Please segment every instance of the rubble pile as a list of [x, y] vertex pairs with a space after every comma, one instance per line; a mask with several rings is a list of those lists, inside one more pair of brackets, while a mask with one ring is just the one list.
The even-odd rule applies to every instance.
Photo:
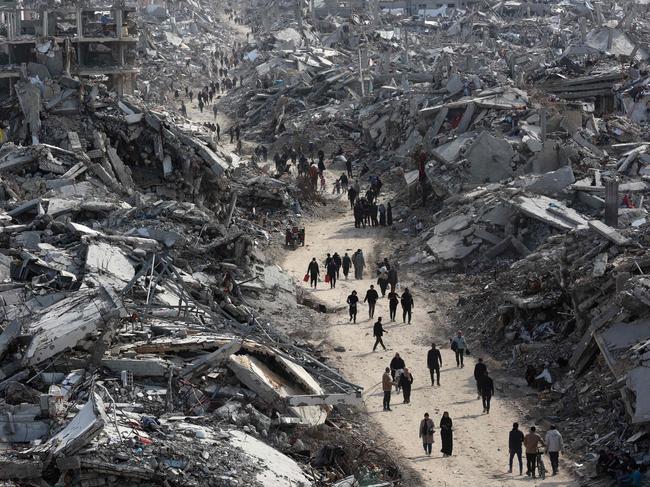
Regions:
[[202, 49], [237, 50], [228, 30], [217, 31], [216, 7], [210, 3], [181, 2], [171, 16], [152, 7], [132, 17], [141, 33], [143, 75], [133, 95], [121, 94], [104, 79], [83, 79], [67, 73], [45, 79], [22, 76], [15, 83], [15, 96], [4, 99], [4, 143], [0, 149], [1, 242], [0, 411], [0, 481], [5, 485], [240, 485], [243, 478], [252, 485], [308, 485], [323, 481], [334, 483], [353, 475], [369, 484], [400, 480], [400, 470], [390, 455], [376, 448], [366, 426], [350, 419], [354, 415], [346, 406], [361, 402], [361, 390], [324, 362], [316, 352], [296, 338], [301, 334], [286, 311], [268, 318], [266, 302], [284, 302], [290, 310], [298, 307], [293, 280], [265, 256], [274, 240], [284, 237], [284, 223], [295, 216], [300, 188], [286, 180], [278, 180], [218, 144], [213, 132], [168, 108], [175, 87], [165, 84], [171, 79], [199, 84], [212, 78], [201, 66]]
[[[483, 345], [508, 362], [514, 372], [523, 375], [527, 364], [539, 368], [547, 361], [556, 380], [550, 391], [540, 392], [544, 409], [536, 412], [539, 420], [559, 423], [571, 436], [571, 447], [584, 460], [593, 460], [601, 448], [630, 451], [640, 463], [650, 464], [646, 427], [647, 348], [650, 338], [644, 294], [645, 259], [648, 230], [646, 205], [649, 126], [647, 119], [648, 54], [643, 39], [647, 35], [648, 9], [638, 4], [559, 2], [540, 4], [501, 2], [472, 10], [443, 12], [433, 19], [368, 12], [361, 15], [329, 17], [318, 24], [318, 43], [313, 40], [314, 27], [304, 18], [309, 34], [283, 48], [272, 41], [255, 47], [256, 89], [248, 88], [233, 105], [262, 140], [273, 134], [277, 149], [288, 143], [304, 147], [309, 140], [331, 148], [341, 140], [357, 141], [350, 156], [366, 168], [359, 183], [379, 174], [393, 192], [393, 212], [399, 216], [398, 229], [410, 238], [399, 247], [400, 263], [428, 277], [445, 272], [465, 289], [452, 322], [461, 329], [470, 327]], [[580, 411], [593, 408], [599, 416], [580, 416]], [[435, 211], [417, 209], [424, 198]], [[319, 140], [326, 125], [329, 139]]]

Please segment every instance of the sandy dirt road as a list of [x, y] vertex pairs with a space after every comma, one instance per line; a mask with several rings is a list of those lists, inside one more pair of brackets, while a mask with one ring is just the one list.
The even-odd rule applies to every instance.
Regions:
[[[351, 381], [364, 387], [364, 401], [368, 414], [390, 441], [387, 449], [403, 459], [404, 463], [418, 472], [420, 478], [411, 479], [406, 485], [447, 486], [509, 486], [532, 485], [555, 487], [574, 485], [562, 474], [542, 480], [533, 480], [525, 476], [525, 459], [523, 477], [518, 476], [518, 466], [514, 468], [515, 474], [508, 474], [508, 455], [507, 438], [513, 422], [518, 420], [528, 433], [528, 426], [516, 402], [500, 396], [500, 375], [496, 363], [487, 362], [495, 382], [496, 392], [489, 415], [483, 414], [481, 402], [477, 397], [473, 375], [476, 353], [465, 359], [465, 368], [456, 368], [454, 353], [449, 348], [447, 332], [442, 325], [450, 297], [440, 293], [423, 295], [416, 284], [406, 276], [400, 276], [402, 289], [407, 286], [413, 293], [415, 303], [412, 325], [401, 323], [401, 308], [398, 308], [398, 322], [390, 324], [387, 299], [378, 301], [375, 317], [382, 316], [388, 333], [383, 340], [389, 350], [372, 352], [373, 343], [372, 328], [375, 320], [368, 319], [367, 306], [360, 303], [357, 325], [349, 323], [347, 309], [336, 314], [323, 315], [327, 328], [327, 345], [344, 346], [345, 352], [329, 352], [335, 363]], [[355, 288], [362, 300], [370, 284], [376, 284], [374, 263], [384, 258], [373, 250], [381, 249], [386, 230], [379, 228], [355, 229], [349, 206], [343, 198], [329, 202], [331, 218], [311, 222], [306, 224], [306, 246], [287, 252], [284, 266], [304, 288], [309, 287], [302, 280], [312, 256], [322, 263], [327, 253], [352, 254], [358, 247], [364, 250], [367, 266], [363, 280], [354, 280], [352, 272], [349, 281], [340, 280], [332, 291], [325, 282], [320, 282], [315, 292], [319, 298], [334, 306], [344, 305], [348, 294]], [[414, 375], [411, 404], [403, 404], [401, 395], [393, 394], [390, 412], [382, 412], [381, 376], [395, 352], [399, 352]], [[425, 356], [433, 339], [442, 348], [441, 387], [431, 388]], [[448, 411], [454, 422], [454, 451], [452, 457], [443, 458], [440, 449], [439, 421], [444, 411]], [[425, 456], [418, 435], [418, 427], [425, 411], [431, 415], [436, 425], [435, 440], [432, 457]], [[547, 456], [544, 463], [550, 468]]]

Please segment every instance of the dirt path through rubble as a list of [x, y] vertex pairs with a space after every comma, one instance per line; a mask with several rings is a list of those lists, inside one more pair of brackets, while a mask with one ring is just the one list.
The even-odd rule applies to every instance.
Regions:
[[[382, 316], [388, 333], [383, 340], [389, 350], [373, 352], [372, 321], [368, 319], [367, 306], [360, 303], [357, 325], [349, 324], [347, 310], [328, 316], [328, 345], [345, 347], [345, 352], [328, 351], [332, 359], [351, 381], [364, 387], [364, 398], [368, 414], [378, 425], [390, 441], [386, 448], [397, 455], [401, 454], [405, 464], [419, 473], [421, 479], [412, 479], [407, 485], [443, 486], [534, 485], [559, 487], [573, 485], [563, 474], [535, 482], [527, 478], [507, 473], [507, 437], [513, 421], [527, 424], [515, 402], [500, 396], [498, 364], [488, 363], [497, 388], [490, 415], [483, 415], [481, 401], [477, 399], [473, 373], [475, 354], [467, 358], [464, 369], [456, 368], [454, 354], [449, 348], [444, 327], [444, 313], [452, 296], [440, 293], [424, 296], [418, 292], [418, 286], [408, 277], [400, 276], [402, 289], [407, 286], [414, 294], [415, 306], [412, 324], [388, 323], [388, 299], [378, 301], [375, 317]], [[320, 298], [334, 306], [344, 306], [348, 294], [355, 288], [362, 299], [370, 284], [377, 284], [374, 275], [374, 262], [380, 260], [373, 250], [382, 246], [383, 230], [375, 228], [355, 229], [348, 203], [343, 198], [331, 201], [331, 218], [306, 223], [306, 246], [288, 252], [284, 266], [302, 286], [307, 287], [302, 278], [312, 257], [322, 262], [328, 252], [351, 253], [363, 248], [367, 265], [364, 280], [339, 280], [335, 290], [329, 290], [329, 284], [321, 282], [315, 292]], [[399, 352], [414, 375], [411, 405], [402, 404], [402, 397], [393, 393], [392, 412], [382, 412], [381, 376], [395, 352]], [[442, 347], [443, 363], [440, 388], [431, 386], [425, 358], [433, 337]], [[418, 436], [418, 426], [424, 412], [429, 412], [437, 425], [433, 456], [425, 457]], [[454, 423], [454, 452], [451, 458], [442, 458], [438, 424], [443, 411], [449, 411]]]

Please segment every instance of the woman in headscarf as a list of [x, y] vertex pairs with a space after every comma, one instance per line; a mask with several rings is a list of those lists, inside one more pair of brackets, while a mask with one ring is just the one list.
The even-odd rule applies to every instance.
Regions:
[[442, 447], [441, 451], [445, 457], [452, 455], [453, 447], [453, 424], [448, 412], [445, 411], [440, 421], [440, 431], [441, 437]]

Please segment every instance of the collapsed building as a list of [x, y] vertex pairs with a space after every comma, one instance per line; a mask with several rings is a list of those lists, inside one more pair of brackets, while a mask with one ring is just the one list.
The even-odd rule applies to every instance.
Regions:
[[[160, 72], [149, 77], [152, 67], [163, 63], [183, 80], [201, 65], [174, 54], [178, 36], [201, 29], [201, 50], [232, 43], [233, 33], [223, 28], [214, 33], [218, 18], [194, 13], [217, 10], [210, 2], [197, 6], [192, 1], [159, 19], [146, 8], [141, 12], [130, 6], [59, 5], [55, 8], [6, 6], [0, 17], [6, 22], [3, 106], [3, 144], [0, 150], [1, 223], [0, 430], [0, 481], [5, 485], [239, 485], [243, 477], [252, 485], [308, 485], [365, 478], [375, 484], [400, 479], [400, 470], [390, 455], [342, 433], [352, 428], [350, 406], [361, 403], [361, 389], [348, 381], [299, 338], [287, 319], [265, 313], [266, 302], [279, 300], [292, 310], [301, 302], [291, 278], [264, 255], [281, 233], [278, 223], [293, 216], [300, 189], [278, 181], [220, 145], [204, 125], [193, 123], [167, 107]], [[269, 209], [273, 218], [256, 219], [254, 208]], [[137, 41], [142, 57], [134, 57]], [[366, 433], [361, 436], [372, 445], [373, 439]], [[144, 71], [137, 83], [132, 75]]]
[[[648, 11], [645, 2], [546, 2], [497, 2], [472, 9], [453, 9], [415, 18], [407, 5], [380, 14], [372, 9], [338, 12], [329, 8], [327, 17], [293, 23], [261, 21], [249, 10], [250, 19], [267, 35], [264, 45], [255, 45], [252, 75], [263, 82], [241, 91], [231, 106], [260, 139], [275, 137], [274, 149], [314, 141], [333, 153], [342, 146], [360, 167], [363, 163], [397, 193], [390, 202], [399, 218], [398, 233], [410, 236], [394, 257], [420, 275], [436, 279], [432, 292], [444, 282], [466, 289], [453, 313], [455, 327], [471, 326], [483, 345], [523, 377], [525, 366], [548, 363], [556, 380], [550, 391], [542, 392], [535, 418], [541, 424], [555, 422], [569, 435], [568, 447], [589, 467], [602, 448], [630, 452], [639, 463], [649, 464], [647, 347], [650, 339], [644, 290], [647, 223], [648, 58]], [[575, 473], [591, 482], [592, 470], [581, 466]], [[419, 210], [423, 197], [427, 200], [426, 210]]]
[[316, 481], [371, 485], [400, 480], [400, 471], [390, 456], [364, 458], [336, 427], [361, 392], [292, 334], [295, 330], [262, 315], [272, 297], [296, 304], [295, 286], [279, 267], [268, 264], [263, 252], [282, 234], [281, 223], [296, 216], [303, 189], [258, 160], [249, 146], [237, 155], [225, 149], [205, 127], [179, 115], [174, 90], [207, 84], [217, 75], [209, 57], [224, 49], [238, 59], [239, 86], [218, 103], [242, 127], [251, 143], [270, 144], [270, 152], [314, 142], [332, 154], [339, 147], [392, 187], [398, 231], [410, 237], [397, 254], [400, 265], [466, 285], [454, 319], [460, 326], [471, 322], [484, 345], [519, 373], [527, 364], [549, 362], [558, 381], [541, 396], [536, 419], [560, 424], [575, 455], [591, 461], [599, 448], [629, 449], [640, 462], [648, 463], [648, 322], [646, 284], [648, 127], [647, 10], [641, 3], [523, 2], [468, 3], [420, 17], [413, 3], [361, 6], [314, 2], [297, 9], [272, 1], [240, 12], [254, 35], [234, 46], [231, 32], [218, 25], [214, 3], [207, 1], [137, 8], [121, 5], [4, 6], [0, 18], [5, 24], [2, 79], [4, 144], [0, 150], [2, 325], [0, 340], [0, 441], [13, 447], [1, 456], [0, 478], [18, 482], [63, 481], [70, 485], [235, 485], [241, 477], [259, 485], [307, 485]]

